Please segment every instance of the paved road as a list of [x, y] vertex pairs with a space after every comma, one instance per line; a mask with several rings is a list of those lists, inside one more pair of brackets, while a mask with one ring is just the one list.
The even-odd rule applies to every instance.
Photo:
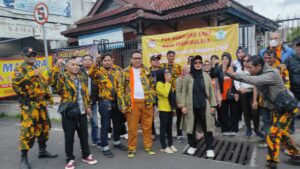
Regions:
[[[156, 155], [152, 156], [147, 155], [142, 149], [142, 138], [139, 136], [139, 147], [136, 158], [132, 159], [127, 159], [126, 152], [122, 152], [118, 150], [112, 149], [115, 157], [111, 159], [104, 157], [97, 147], [91, 147], [91, 150], [94, 156], [99, 162], [96, 166], [89, 166], [80, 161], [80, 151], [77, 137], [75, 140], [74, 150], [76, 158], [76, 169], [82, 168], [97, 169], [101, 168], [106, 169], [184, 169], [196, 169], [194, 168], [203, 169], [244, 169], [263, 168], [266, 151], [265, 149], [255, 149], [251, 165], [246, 166], [209, 160], [184, 155], [180, 152], [170, 155], [159, 152], [160, 145], [158, 139], [155, 142], [154, 147], [157, 153]], [[19, 158], [20, 154], [17, 148], [19, 131], [18, 119], [0, 118], [0, 169], [15, 169], [19, 168]], [[29, 157], [30, 162], [33, 169], [45, 169], [64, 168], [64, 161], [65, 161], [63, 133], [61, 129], [60, 123], [54, 122], [50, 135], [50, 139], [48, 143], [48, 150], [56, 153], [60, 156], [55, 159], [37, 159], [38, 147], [36, 144], [30, 152]], [[285, 169], [295, 169], [300, 166], [291, 166], [284, 164], [280, 164], [278, 168]], [[174, 144], [179, 150], [183, 150], [186, 144], [180, 144], [174, 138]], [[284, 156], [281, 156], [281, 159], [288, 159]], [[122, 141], [126, 144], [125, 140]]]

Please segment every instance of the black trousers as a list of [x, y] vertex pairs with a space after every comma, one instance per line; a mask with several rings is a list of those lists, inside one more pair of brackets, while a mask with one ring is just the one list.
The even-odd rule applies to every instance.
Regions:
[[194, 108], [194, 123], [193, 132], [194, 133], [186, 135], [188, 136], [188, 142], [190, 146], [196, 148], [197, 144], [196, 135], [196, 131], [197, 125], [200, 125], [203, 130], [205, 142], [206, 144], [206, 150], [212, 150], [213, 148], [213, 140], [214, 142], [213, 133], [211, 132], [207, 132], [206, 117], [205, 113], [206, 111], [206, 107], [203, 108]]
[[88, 143], [88, 135], [87, 118], [86, 114], [82, 114], [77, 116], [79, 117], [76, 119], [71, 119], [66, 117], [62, 117], [62, 125], [64, 133], [65, 143], [65, 152], [67, 157], [66, 161], [74, 160], [75, 158], [75, 156], [73, 154], [73, 148], [75, 131], [77, 131], [77, 132], [80, 142], [82, 153], [82, 158], [85, 158], [89, 156], [90, 155], [90, 151]]
[[238, 106], [238, 102], [234, 101], [231, 101], [226, 100], [222, 101], [222, 104], [219, 110], [220, 111], [220, 115], [221, 119], [220, 120], [221, 124], [221, 128], [222, 132], [238, 132], [238, 126], [239, 118], [238, 114], [239, 110]]
[[241, 103], [243, 110], [245, 122], [247, 129], [247, 130], [251, 130], [251, 120], [253, 120], [254, 130], [256, 132], [260, 131], [259, 130], [259, 115], [258, 111], [254, 110], [251, 105], [252, 105], [253, 99], [253, 92], [248, 92], [244, 94], [239, 95], [241, 96]]
[[165, 149], [167, 147], [166, 142], [166, 136], [167, 134], [168, 145], [169, 147], [173, 145], [172, 130], [173, 116], [173, 112], [167, 112], [161, 111], [159, 112], [160, 124], [160, 140], [162, 149]]
[[181, 129], [180, 128], [181, 121], [182, 117], [182, 112], [180, 108], [177, 108], [176, 111], [177, 119], [176, 124], [177, 132], [177, 136], [182, 136], [183, 134]]

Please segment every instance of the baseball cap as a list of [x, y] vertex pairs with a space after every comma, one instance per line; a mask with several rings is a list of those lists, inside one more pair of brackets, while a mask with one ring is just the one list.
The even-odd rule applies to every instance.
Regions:
[[31, 54], [35, 54], [36, 55], [37, 54], [33, 49], [32, 47], [26, 47], [22, 49], [22, 54], [23, 56], [27, 56]]
[[150, 57], [150, 61], [152, 61], [156, 59], [160, 60], [162, 56], [163, 55], [159, 54], [157, 55], [153, 55]]
[[300, 45], [300, 36], [298, 36], [294, 38], [293, 41], [293, 45], [297, 46]]

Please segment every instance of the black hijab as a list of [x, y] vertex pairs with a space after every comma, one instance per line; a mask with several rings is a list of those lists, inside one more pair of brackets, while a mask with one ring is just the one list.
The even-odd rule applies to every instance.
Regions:
[[193, 107], [196, 108], [204, 108], [202, 107], [206, 106], [206, 100], [205, 85], [203, 75], [203, 69], [197, 70], [196, 71], [195, 64], [194, 66], [195, 61], [200, 60], [202, 63], [202, 57], [198, 55], [192, 59], [191, 66], [191, 71], [190, 73], [193, 78], [194, 78], [193, 91]]

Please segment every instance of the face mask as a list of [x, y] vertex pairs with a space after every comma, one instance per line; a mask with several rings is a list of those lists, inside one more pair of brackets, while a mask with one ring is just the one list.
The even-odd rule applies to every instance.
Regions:
[[278, 46], [278, 41], [276, 40], [271, 40], [269, 43], [270, 46], [273, 47], [274, 47]]

